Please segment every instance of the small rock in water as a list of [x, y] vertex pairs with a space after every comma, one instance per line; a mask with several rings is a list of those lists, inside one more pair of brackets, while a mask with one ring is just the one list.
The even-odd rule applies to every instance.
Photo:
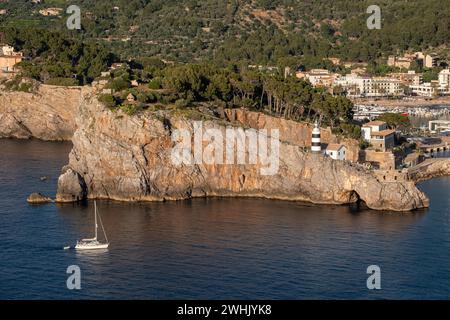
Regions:
[[50, 198], [40, 193], [33, 193], [27, 198], [27, 202], [31, 204], [40, 204], [52, 202], [54, 201]]

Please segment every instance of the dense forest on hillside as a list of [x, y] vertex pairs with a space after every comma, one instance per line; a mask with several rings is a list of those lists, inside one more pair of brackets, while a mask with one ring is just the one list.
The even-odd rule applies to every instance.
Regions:
[[[172, 61], [190, 62], [203, 59], [222, 61], [245, 61], [257, 64], [276, 63], [293, 57], [310, 67], [324, 64], [322, 57], [336, 56], [348, 60], [371, 61], [398, 51], [445, 47], [450, 39], [450, 0], [381, 0], [376, 3], [382, 9], [382, 30], [370, 30], [366, 27], [367, 9], [374, 1], [356, 0], [252, 0], [79, 0], [76, 4], [82, 7], [82, 31], [68, 32], [71, 36], [105, 43], [111, 50], [125, 58], [140, 56], [158, 56]], [[66, 32], [65, 23], [67, 15], [64, 11], [73, 2], [62, 0], [44, 0], [39, 4], [34, 4], [29, 0], [5, 0], [0, 3], [0, 7], [9, 10], [6, 14], [0, 15], [0, 26], [49, 28]], [[64, 9], [60, 17], [40, 15], [38, 11], [47, 7], [59, 7]]]
[[90, 83], [112, 64], [116, 58], [104, 46], [90, 42], [84, 42], [78, 39], [68, 38], [65, 35], [58, 32], [52, 32], [41, 29], [34, 29], [28, 28], [24, 29], [6, 28], [5, 33], [4, 40], [18, 51], [22, 52], [26, 59], [19, 64], [22, 71], [21, 76], [32, 78], [44, 83], [70, 85], [82, 85]]

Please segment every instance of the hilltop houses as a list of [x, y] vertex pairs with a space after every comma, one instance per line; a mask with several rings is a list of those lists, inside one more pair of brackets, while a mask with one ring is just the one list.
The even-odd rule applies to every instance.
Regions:
[[416, 61], [420, 65], [427, 68], [432, 68], [438, 65], [438, 56], [435, 54], [425, 54], [422, 52], [417, 52], [412, 54], [410, 53], [404, 54], [404, 57], [392, 56], [394, 55], [389, 56], [387, 62], [388, 66], [400, 68], [407, 69], [411, 68], [413, 62]]
[[300, 79], [307, 79], [313, 86], [331, 88], [333, 87], [335, 80], [335, 79], [339, 76], [333, 73], [332, 73], [325, 69], [312, 69], [311, 71], [307, 72], [298, 72], [296, 73], [296, 77]]
[[6, 45], [0, 47], [0, 76], [7, 77], [8, 77], [16, 72], [16, 65], [23, 60], [23, 55], [19, 52], [15, 52], [14, 48], [10, 46]]
[[410, 68], [412, 63], [414, 60], [414, 58], [410, 57], [406, 57], [389, 56], [387, 62], [388, 66], [406, 69], [408, 69]]
[[47, 8], [39, 10], [39, 14], [43, 15], [44, 16], [56, 16], [60, 15], [63, 11], [63, 8], [54, 7], [52, 8]]

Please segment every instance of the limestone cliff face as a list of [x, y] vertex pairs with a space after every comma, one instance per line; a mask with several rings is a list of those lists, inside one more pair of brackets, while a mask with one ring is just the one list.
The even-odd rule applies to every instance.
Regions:
[[[70, 155], [69, 165], [65, 167], [59, 181], [57, 200], [62, 202], [73, 201], [85, 195], [90, 198], [99, 198], [129, 201], [154, 201], [187, 199], [193, 197], [218, 196], [261, 197], [265, 198], [308, 201], [313, 203], [342, 204], [351, 203], [361, 199], [372, 209], [403, 211], [427, 207], [429, 199], [410, 182], [380, 182], [370, 172], [346, 162], [334, 161], [321, 155], [316, 155], [303, 152], [298, 144], [287, 136], [293, 137], [296, 133], [288, 134], [284, 128], [291, 128], [280, 122], [279, 169], [275, 175], [261, 175], [262, 164], [210, 164], [176, 165], [172, 160], [172, 150], [176, 143], [173, 138], [175, 130], [184, 129], [194, 133], [194, 122], [191, 117], [185, 117], [175, 112], [146, 112], [137, 116], [128, 116], [120, 111], [112, 112], [105, 108], [92, 97], [87, 96], [81, 107], [76, 119], [76, 131], [73, 137], [73, 149]], [[242, 124], [240, 120], [231, 122], [222, 119], [203, 118], [203, 129], [212, 128], [225, 132], [227, 126]], [[246, 121], [245, 126], [252, 127], [251, 121]]]
[[[298, 122], [281, 118], [269, 116], [259, 112], [254, 112], [242, 109], [226, 109], [224, 112], [224, 118], [230, 121], [236, 122], [246, 127], [249, 127], [257, 129], [265, 129], [269, 130], [273, 129], [282, 128], [280, 132], [280, 140], [302, 147], [311, 147], [311, 139], [312, 131], [314, 126], [311, 124], [302, 122]], [[347, 148], [346, 158], [353, 162], [357, 162], [359, 157], [359, 142], [351, 139], [347, 139], [333, 135], [330, 128], [321, 128], [321, 137], [322, 147], [324, 150], [329, 143], [337, 143], [344, 144]]]
[[75, 116], [77, 112], [84, 92], [91, 89], [88, 87], [63, 87], [40, 85], [36, 93], [15, 92], [11, 92], [0, 89], [0, 138], [15, 138], [22, 139], [37, 138], [43, 140], [55, 141], [70, 140], [75, 130]]

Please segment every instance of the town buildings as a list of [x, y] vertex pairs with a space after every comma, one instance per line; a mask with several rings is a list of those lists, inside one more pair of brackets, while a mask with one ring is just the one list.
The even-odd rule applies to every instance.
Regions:
[[450, 95], [450, 69], [443, 69], [439, 74], [439, 79], [424, 83], [423, 80], [423, 74], [414, 71], [391, 73], [384, 77], [374, 77], [355, 72], [344, 75], [337, 74], [324, 69], [313, 69], [309, 71], [300, 71], [295, 74], [297, 78], [308, 80], [313, 86], [326, 88], [329, 92], [334, 92], [337, 87], [341, 88], [340, 92], [344, 92], [349, 98], [368, 98], [391, 97], [402, 97], [408, 94], [426, 97], [433, 97], [445, 95]]
[[411, 85], [410, 87], [413, 94], [415, 95], [427, 97], [432, 97], [446, 95], [450, 95], [450, 69], [444, 69], [439, 73], [438, 80], [434, 80], [430, 82], [424, 83], [417, 85]]
[[431, 120], [433, 121], [429, 121], [429, 131], [436, 133], [434, 132], [450, 131], [450, 120]]
[[396, 96], [400, 96], [404, 94], [404, 91], [399, 80], [385, 77], [377, 77], [361, 76], [353, 74], [339, 77], [334, 81], [334, 85], [342, 87], [347, 93], [348, 97], [377, 97]]
[[432, 68], [437, 66], [438, 62], [438, 58], [436, 54], [425, 54], [422, 52], [417, 52], [412, 54], [408, 53], [401, 57], [390, 55], [387, 61], [388, 66], [400, 68], [405, 69], [410, 69], [413, 62], [416, 62], [423, 67], [428, 68]]
[[7, 77], [16, 72], [16, 65], [23, 60], [23, 56], [22, 53], [16, 52], [15, 52], [13, 47], [6, 45], [2, 45], [4, 46], [0, 46], [0, 76]]
[[324, 69], [312, 69], [311, 71], [307, 72], [298, 72], [296, 73], [296, 77], [300, 79], [307, 79], [313, 86], [320, 87], [332, 88], [334, 85], [335, 80], [338, 76], [337, 74], [329, 72], [328, 70]]
[[371, 144], [374, 149], [384, 152], [391, 149], [395, 146], [395, 130], [390, 130], [385, 122], [379, 121], [373, 121], [366, 124], [362, 126], [362, 135], [364, 140]]

